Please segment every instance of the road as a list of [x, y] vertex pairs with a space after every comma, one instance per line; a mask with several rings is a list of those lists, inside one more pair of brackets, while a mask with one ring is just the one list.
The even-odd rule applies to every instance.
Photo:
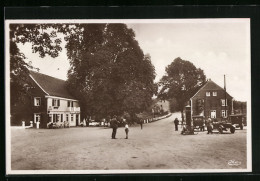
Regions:
[[[246, 158], [246, 129], [242, 130], [236, 130], [235, 134], [220, 134], [216, 133], [207, 136], [206, 132], [200, 132], [196, 135], [181, 135], [179, 131], [174, 131], [174, 127], [173, 120], [177, 117], [181, 118], [179, 113], [174, 113], [171, 117], [148, 124], [144, 124], [142, 129], [138, 126], [130, 127], [129, 135], [129, 139], [124, 139], [125, 135], [124, 128], [119, 128], [116, 135], [117, 139], [111, 139], [112, 129], [100, 127], [84, 127], [60, 129], [11, 129], [11, 164], [12, 170], [99, 170], [136, 169], [235, 169], [246, 168], [247, 159]], [[233, 165], [227, 164], [231, 159], [241, 164]]]

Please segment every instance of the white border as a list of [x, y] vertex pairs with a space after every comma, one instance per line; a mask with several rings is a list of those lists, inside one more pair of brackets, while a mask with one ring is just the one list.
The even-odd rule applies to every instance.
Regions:
[[[250, 90], [248, 93], [247, 108], [247, 125], [248, 123], [247, 130], [247, 169], [166, 169], [136, 170], [11, 170], [11, 130], [10, 123], [10, 66], [9, 41], [9, 23], [21, 23], [25, 24], [32, 23], [126, 23], [130, 24], [131, 23], [135, 24], [140, 23], [159, 23], [157, 24], [166, 23], [221, 23], [225, 22], [230, 23], [248, 23], [247, 30], [248, 40], [249, 56], [251, 51], [250, 40], [250, 18], [220, 18], [218, 19], [102, 19], [80, 20], [57, 19], [39, 20], [36, 19], [32, 20], [5, 20], [5, 82], [5, 87], [6, 95], [5, 99], [6, 111], [6, 175], [15, 174], [69, 174], [111, 174], [134, 173], [136, 174], [141, 173], [220, 173], [243, 172], [252, 172], [252, 156], [251, 119], [251, 82], [248, 82], [248, 86]], [[251, 73], [251, 61], [249, 66], [248, 64], [247, 70]]]

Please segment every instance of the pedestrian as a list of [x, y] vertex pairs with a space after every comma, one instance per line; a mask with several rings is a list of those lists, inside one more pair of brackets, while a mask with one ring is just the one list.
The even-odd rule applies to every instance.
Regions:
[[179, 122], [178, 118], [175, 118], [174, 122], [175, 126], [175, 131], [178, 131], [178, 126]]
[[141, 118], [140, 122], [141, 130], [143, 127], [143, 120]]
[[126, 138], [124, 139], [128, 139], [128, 137], [129, 127], [127, 123], [125, 124], [125, 128]]
[[209, 116], [206, 122], [208, 134], [207, 132], [208, 135], [210, 133], [213, 134], [212, 129], [213, 129], [212, 126], [212, 121], [210, 117]]
[[118, 126], [117, 120], [115, 115], [111, 121], [112, 133], [112, 139], [116, 139], [116, 134]]

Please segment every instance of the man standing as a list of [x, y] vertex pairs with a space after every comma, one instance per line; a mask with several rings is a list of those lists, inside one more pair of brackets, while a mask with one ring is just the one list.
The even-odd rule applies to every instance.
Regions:
[[116, 139], [116, 134], [118, 126], [117, 120], [115, 115], [111, 121], [111, 126], [113, 130], [112, 133], [112, 139]]
[[212, 121], [210, 117], [209, 116], [206, 122], [207, 129], [208, 133], [207, 134], [211, 133], [212, 134], [213, 134], [212, 129], [213, 129], [212, 126]]
[[128, 137], [129, 127], [127, 123], [125, 124], [125, 128], [126, 138], [124, 139], [128, 139]]
[[143, 121], [145, 120], [140, 119], [140, 124], [142, 130], [143, 127]]
[[178, 118], [175, 118], [174, 122], [175, 126], [175, 131], [178, 131], [178, 126], [179, 122]]

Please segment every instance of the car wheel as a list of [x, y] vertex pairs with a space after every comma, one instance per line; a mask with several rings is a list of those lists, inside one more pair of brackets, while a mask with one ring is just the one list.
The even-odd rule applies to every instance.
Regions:
[[232, 134], [235, 132], [235, 128], [233, 127], [232, 128], [231, 126], [230, 131]]
[[223, 130], [220, 126], [218, 129], [220, 134], [224, 133], [223, 132]]

